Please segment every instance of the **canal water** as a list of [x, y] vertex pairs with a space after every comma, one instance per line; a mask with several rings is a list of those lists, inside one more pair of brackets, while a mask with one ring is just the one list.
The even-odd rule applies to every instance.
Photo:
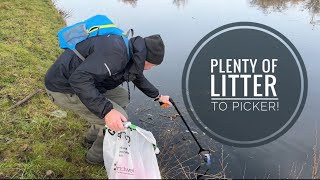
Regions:
[[[313, 163], [313, 149], [316, 144], [318, 137], [320, 110], [319, 112], [320, 87], [320, 0], [92, 0], [88, 1], [68, 0], [57, 0], [57, 7], [71, 14], [66, 20], [68, 24], [72, 24], [97, 14], [104, 14], [111, 18], [115, 24], [124, 30], [133, 28], [136, 34], [143, 37], [154, 34], [160, 34], [165, 42], [166, 48], [164, 64], [145, 73], [146, 77], [159, 89], [161, 93], [170, 95], [182, 110], [196, 134], [206, 146], [210, 147], [213, 153], [214, 161], [210, 171], [213, 175], [222, 171], [222, 175], [229, 178], [311, 178]], [[248, 21], [260, 23], [270, 26], [284, 34], [297, 48], [304, 60], [308, 75], [309, 85], [308, 96], [305, 107], [296, 124], [283, 136], [271, 143], [255, 148], [236, 148], [222, 145], [212, 140], [201, 132], [190, 119], [186, 113], [181, 93], [181, 81], [183, 68], [188, 56], [192, 49], [201, 38], [214, 29], [226, 24], [241, 21]], [[174, 108], [162, 109], [139, 91], [131, 86], [132, 100], [129, 109], [130, 120], [154, 132], [158, 141], [162, 145], [166, 160], [160, 163], [162, 168], [162, 173], [167, 173], [167, 177], [195, 177], [190, 174], [197, 165], [197, 161], [185, 161], [196, 153], [197, 148], [179, 118], [175, 116]], [[179, 146], [172, 151], [172, 144], [180, 144], [188, 144], [188, 150], [183, 146]], [[317, 153], [319, 153], [320, 147], [319, 143]]]

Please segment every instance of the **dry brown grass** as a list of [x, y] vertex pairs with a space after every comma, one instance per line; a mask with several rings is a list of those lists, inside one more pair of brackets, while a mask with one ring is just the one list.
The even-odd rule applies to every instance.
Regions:
[[63, 19], [66, 20], [71, 17], [71, 15], [72, 11], [70, 10], [66, 11], [68, 10], [61, 9], [63, 8], [57, 6], [59, 0], [52, 0], [53, 5], [54, 5]]
[[313, 147], [313, 159], [312, 174], [312, 179], [319, 179], [318, 172], [319, 172], [318, 170], [320, 159], [320, 151], [318, 151], [318, 146], [317, 148], [318, 140], [317, 130], [316, 128], [315, 135], [315, 141], [316, 141], [314, 146]]

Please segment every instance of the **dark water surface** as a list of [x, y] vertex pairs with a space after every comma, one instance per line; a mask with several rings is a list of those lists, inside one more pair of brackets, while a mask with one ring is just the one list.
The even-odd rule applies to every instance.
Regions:
[[[96, 14], [106, 14], [121, 28], [125, 30], [133, 28], [136, 34], [142, 37], [157, 33], [161, 35], [166, 45], [166, 52], [164, 64], [146, 73], [147, 78], [157, 86], [162, 94], [168, 94], [176, 100], [179, 107], [184, 108], [181, 92], [181, 80], [183, 67], [191, 50], [202, 37], [214, 29], [225, 24], [240, 21], [248, 21], [260, 23], [270, 26], [284, 34], [297, 48], [304, 60], [308, 72], [309, 86], [308, 98], [304, 109], [298, 121], [284, 136], [269, 144], [254, 148], [236, 148], [223, 146], [225, 159], [227, 177], [236, 178], [297, 178], [310, 178], [312, 174], [313, 157], [313, 147], [316, 143], [316, 130], [320, 126], [318, 122], [320, 115], [319, 107], [320, 91], [320, 0], [121, 0], [92, 0], [88, 1], [68, 0], [58, 0], [57, 7], [71, 12], [71, 16], [67, 20], [68, 24], [75, 23]], [[171, 121], [162, 115], [174, 115], [173, 109], [164, 110], [160, 108], [138, 90], [132, 91], [132, 100], [129, 110], [131, 120], [139, 118], [152, 121], [159, 126], [165, 125], [170, 126]], [[220, 164], [221, 158], [221, 145], [210, 140], [210, 144], [216, 144], [215, 165]], [[187, 135], [185, 128], [181, 125], [180, 135], [176, 137], [181, 140], [180, 136]], [[202, 135], [202, 142], [207, 142], [211, 139]], [[186, 149], [179, 149], [176, 154], [186, 153]], [[163, 128], [156, 128], [155, 133], [164, 132]], [[201, 134], [194, 124], [190, 121], [195, 131]], [[158, 142], [165, 140], [158, 136]], [[219, 167], [214, 167], [215, 171], [219, 171]], [[182, 124], [178, 118], [176, 122]], [[192, 150], [196, 150], [194, 143]]]

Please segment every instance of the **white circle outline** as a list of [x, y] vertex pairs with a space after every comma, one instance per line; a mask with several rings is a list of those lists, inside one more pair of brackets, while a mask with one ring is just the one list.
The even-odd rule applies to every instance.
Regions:
[[[215, 136], [221, 139], [230, 143], [240, 144], [245, 145], [254, 144], [262, 142], [272, 138], [280, 133], [291, 123], [293, 119], [296, 115], [302, 102], [304, 90], [304, 77], [302, 71], [301, 65], [296, 54], [295, 53], [292, 49], [284, 40], [274, 33], [262, 28], [254, 26], [237, 26], [235, 27], [230, 27], [216, 33], [211, 36], [200, 45], [195, 52], [192, 57], [187, 70], [186, 75], [186, 93], [187, 101], [192, 110], [191, 110], [196, 119], [201, 125], [204, 128], [209, 132]], [[289, 51], [290, 51], [297, 63], [300, 74], [301, 82], [301, 89], [299, 101], [296, 108], [294, 112], [290, 118], [282, 128], [281, 128], [272, 134], [264, 138], [258, 140], [248, 141], [238, 141], [226, 138], [219, 135], [214, 132], [206, 126], [204, 124], [193, 109], [189, 94], [189, 84], [188, 80], [189, 78], [190, 70], [195, 59], [195, 58], [201, 50], [203, 46], [204, 46], [210, 41], [214, 38], [223, 33], [234, 30], [238, 30], [236, 29], [251, 29], [264, 32], [270, 35], [279, 40], [282, 44], [286, 46]]]

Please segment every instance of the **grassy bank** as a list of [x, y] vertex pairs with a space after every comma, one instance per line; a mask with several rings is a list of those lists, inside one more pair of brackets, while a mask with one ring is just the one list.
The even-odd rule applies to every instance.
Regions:
[[[27, 1], [17, 0], [1, 0], [0, 7], [0, 21], [1, 26], [0, 37], [0, 70], [1, 74], [0, 79], [0, 178], [10, 177], [13, 178], [44, 178], [48, 177], [67, 178], [101, 178], [105, 177], [105, 170], [100, 166], [90, 166], [84, 162], [85, 149], [81, 147], [82, 136], [87, 127], [86, 122], [70, 112], [66, 118], [57, 118], [49, 114], [59, 108], [51, 103], [45, 94], [43, 82], [46, 71], [60, 53], [56, 36], [57, 31], [66, 24], [50, 0], [31, 0]], [[26, 103], [9, 111], [7, 109], [37, 89], [43, 90]]]

